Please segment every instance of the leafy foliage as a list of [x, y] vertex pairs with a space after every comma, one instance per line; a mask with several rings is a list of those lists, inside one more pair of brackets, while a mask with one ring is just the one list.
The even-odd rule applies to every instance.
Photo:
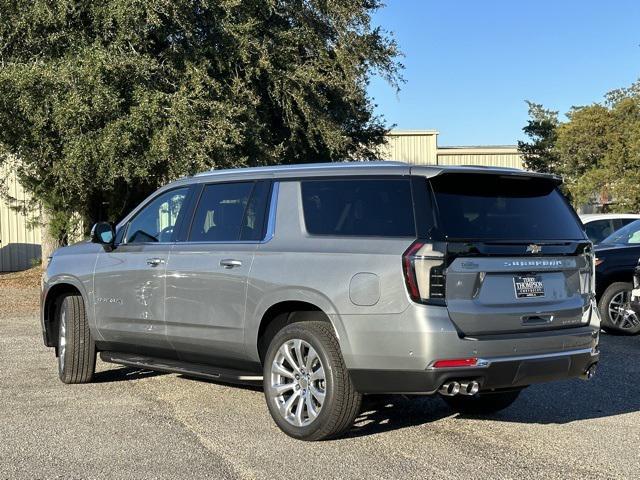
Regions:
[[633, 212], [640, 211], [640, 95], [621, 97], [609, 106], [597, 104], [573, 109], [568, 115], [569, 121], [559, 126], [557, 133], [558, 137], [555, 149], [560, 160], [561, 170], [567, 180], [567, 187], [578, 204], [586, 203], [596, 198], [611, 210], [619, 212]]
[[546, 109], [540, 104], [526, 101], [528, 108], [529, 120], [523, 131], [531, 141], [529, 142], [518, 141], [518, 150], [523, 156], [524, 164], [527, 169], [539, 172], [548, 173], [556, 173], [558, 162], [557, 156], [554, 151], [555, 143], [557, 139], [556, 129], [559, 125], [558, 112]]
[[161, 183], [205, 169], [285, 163], [326, 161], [375, 157], [387, 131], [381, 118], [375, 116], [365, 88], [372, 73], [381, 75], [397, 88], [401, 71], [396, 44], [385, 31], [370, 25], [370, 14], [380, 6], [379, 0], [104, 0], [100, 3], [79, 0], [0, 0], [0, 147], [20, 158], [19, 179], [51, 213], [58, 235], [64, 234], [66, 220], [78, 212], [88, 226], [98, 218], [118, 219]]
[[537, 171], [554, 173], [563, 175], [567, 192], [576, 206], [598, 201], [607, 210], [619, 212], [640, 212], [640, 80], [628, 87], [611, 91], [605, 95], [605, 102], [573, 108], [566, 114], [567, 120], [563, 122], [558, 121], [557, 112], [548, 110], [537, 104], [529, 103], [530, 120], [522, 130], [532, 139], [531, 143], [519, 142], [519, 149], [524, 155], [527, 168]]

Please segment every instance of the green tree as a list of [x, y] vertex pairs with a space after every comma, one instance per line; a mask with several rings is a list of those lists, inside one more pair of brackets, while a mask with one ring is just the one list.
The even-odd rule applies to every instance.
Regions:
[[380, 7], [380, 0], [106, 0], [99, 2], [72, 0], [0, 0], [0, 147], [19, 159], [18, 175], [22, 183], [44, 206], [58, 241], [63, 241], [71, 219], [79, 216], [87, 227], [97, 219], [117, 219], [163, 182], [206, 169], [299, 162], [374, 158], [387, 130], [381, 118], [375, 115], [365, 88], [372, 74], [380, 75], [397, 88], [401, 70], [396, 43], [385, 31], [371, 25], [371, 13]]
[[580, 205], [597, 199], [610, 210], [620, 212], [640, 212], [640, 92], [627, 91], [627, 95], [609, 94], [607, 104], [596, 104], [572, 109], [567, 115], [569, 120], [558, 127], [555, 151], [559, 158], [560, 171], [566, 179], [567, 186], [576, 204]]
[[547, 173], [557, 173], [558, 163], [558, 159], [555, 153], [554, 148], [557, 137], [556, 129], [559, 125], [558, 112], [546, 109], [540, 104], [527, 101], [529, 119], [526, 126], [522, 130], [530, 140], [530, 142], [518, 141], [518, 150], [522, 154], [525, 168], [533, 171]]

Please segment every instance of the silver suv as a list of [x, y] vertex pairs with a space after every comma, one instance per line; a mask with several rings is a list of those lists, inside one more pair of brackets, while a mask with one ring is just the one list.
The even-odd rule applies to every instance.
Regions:
[[96, 223], [90, 241], [59, 249], [52, 257], [42, 284], [42, 325], [45, 345], [56, 348], [60, 379], [66, 383], [91, 382], [97, 351], [108, 362], [229, 382], [262, 383], [269, 411], [280, 428], [291, 437], [315, 441], [345, 433], [358, 413], [363, 393], [439, 394], [453, 409], [475, 413], [492, 412], [508, 407], [528, 384], [593, 375], [598, 358], [599, 318], [594, 299], [594, 263], [590, 245], [575, 214], [558, 190], [558, 178], [509, 169], [407, 165], [393, 162], [361, 162], [212, 171], [176, 181], [158, 190], [117, 225]]

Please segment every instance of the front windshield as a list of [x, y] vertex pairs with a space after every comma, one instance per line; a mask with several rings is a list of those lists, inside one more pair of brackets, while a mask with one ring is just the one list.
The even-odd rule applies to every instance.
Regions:
[[614, 232], [603, 240], [602, 240], [601, 244], [640, 244], [640, 220], [636, 220]]

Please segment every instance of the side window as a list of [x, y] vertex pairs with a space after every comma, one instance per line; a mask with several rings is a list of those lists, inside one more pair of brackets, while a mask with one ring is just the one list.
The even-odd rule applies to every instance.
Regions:
[[[255, 228], [259, 228], [255, 222], [260, 221], [255, 213], [255, 207], [248, 204], [256, 182], [243, 182], [241, 183], [226, 183], [206, 185], [203, 190], [194, 215], [188, 241], [209, 241], [213, 242], [234, 241], [240, 240], [241, 231], [247, 235]], [[260, 231], [263, 223], [260, 223]], [[252, 214], [248, 215], [250, 209]]]
[[246, 209], [241, 231], [240, 240], [249, 241], [259, 241], [264, 238], [270, 200], [270, 182], [266, 181], [258, 181], [255, 185], [249, 202]]
[[594, 244], [598, 243], [612, 233], [613, 233], [614, 229], [612, 228], [610, 220], [606, 219], [607, 220], [598, 220], [588, 223], [585, 227], [585, 231], [588, 237]]
[[310, 180], [301, 182], [304, 216], [307, 231], [311, 234], [349, 236], [385, 236], [394, 237], [415, 236], [416, 233], [410, 183], [408, 179], [360, 179]]
[[187, 195], [188, 187], [168, 191], [153, 200], [136, 215], [130, 222], [127, 231], [127, 238], [126, 243], [167, 242], [171, 241], [177, 221], [182, 210], [182, 206]]

